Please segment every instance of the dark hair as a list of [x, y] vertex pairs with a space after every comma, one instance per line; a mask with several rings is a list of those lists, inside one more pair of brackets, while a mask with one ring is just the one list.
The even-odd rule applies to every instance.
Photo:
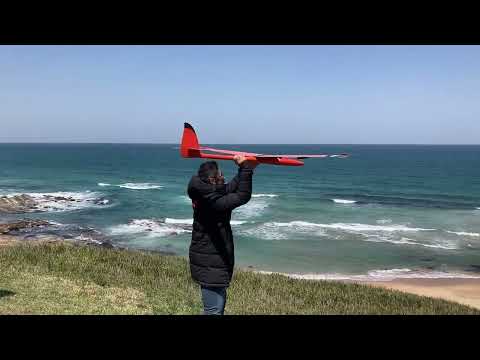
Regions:
[[210, 177], [216, 177], [218, 173], [218, 165], [216, 161], [206, 161], [200, 165], [198, 172], [198, 176], [204, 181], [205, 181]]

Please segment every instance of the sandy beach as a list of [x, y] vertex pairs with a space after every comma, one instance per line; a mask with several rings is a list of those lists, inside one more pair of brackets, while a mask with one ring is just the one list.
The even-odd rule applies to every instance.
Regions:
[[404, 292], [410, 293], [453, 301], [480, 309], [480, 279], [400, 279], [396, 280], [379, 282], [367, 282], [363, 281], [360, 283], [372, 286], [383, 287], [389, 289], [398, 290]]

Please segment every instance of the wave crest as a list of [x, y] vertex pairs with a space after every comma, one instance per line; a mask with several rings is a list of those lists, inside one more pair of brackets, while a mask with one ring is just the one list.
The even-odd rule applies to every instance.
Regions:
[[96, 185], [103, 187], [112, 186], [129, 189], [136, 190], [141, 190], [160, 189], [164, 187], [161, 185], [150, 183], [126, 183], [122, 184], [114, 185], [107, 183], [99, 183]]
[[164, 187], [161, 185], [154, 184], [148, 183], [127, 183], [123, 184], [117, 185], [118, 187], [123, 188], [137, 190], [143, 190], [156, 189], [160, 189]]
[[358, 202], [354, 200], [338, 199], [333, 199], [331, 200], [335, 203], [342, 204], [353, 204]]
[[[111, 235], [119, 235], [142, 234], [153, 237], [162, 236], [178, 235], [180, 234], [192, 232], [193, 219], [184, 219], [166, 218], [164, 219], [135, 219], [131, 220], [126, 224], [122, 224], [113, 226], [109, 228]], [[247, 223], [246, 221], [238, 221], [232, 220], [230, 225], [241, 225]]]
[[257, 271], [255, 272], [266, 274], [276, 274], [296, 279], [313, 280], [341, 280], [364, 281], [391, 281], [397, 279], [415, 279], [419, 278], [426, 279], [444, 279], [451, 278], [474, 279], [480, 279], [480, 276], [456, 272], [451, 272], [427, 270], [413, 270], [406, 268], [396, 269], [372, 270], [367, 272], [367, 274], [353, 275], [334, 273], [311, 273], [303, 274], [285, 273], [266, 271]]
[[445, 232], [453, 234], [460, 236], [467, 236], [476, 237], [480, 237], [480, 233], [461, 232], [447, 231]]
[[189, 233], [192, 231], [187, 228], [179, 226], [175, 226], [172, 224], [168, 224], [163, 221], [152, 219], [134, 219], [125, 224], [113, 226], [109, 229], [112, 235], [145, 235], [151, 237], [160, 237], [173, 235], [177, 235], [185, 233]]
[[277, 222], [273, 222], [274, 225], [281, 227], [315, 227], [338, 230], [355, 231], [380, 231], [385, 232], [408, 231], [414, 232], [421, 231], [434, 231], [437, 229], [415, 228], [411, 228], [407, 226], [403, 225], [389, 225], [391, 226], [376, 225], [353, 223], [342, 223], [322, 224], [314, 223], [303, 221], [292, 221], [287, 223]]

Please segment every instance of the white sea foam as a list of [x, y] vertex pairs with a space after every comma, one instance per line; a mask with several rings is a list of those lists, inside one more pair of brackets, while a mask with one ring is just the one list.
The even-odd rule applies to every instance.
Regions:
[[338, 199], [332, 199], [333, 202], [340, 204], [353, 204], [357, 202], [357, 201], [352, 200]]
[[247, 223], [247, 221], [231, 220], [230, 223], [232, 225], [241, 225]]
[[143, 234], [152, 237], [175, 235], [185, 233], [189, 233], [192, 231], [181, 227], [168, 224], [164, 222], [159, 221], [150, 219], [133, 219], [128, 224], [124, 224], [113, 226], [109, 229], [112, 235], [126, 235]]
[[256, 217], [262, 214], [265, 210], [270, 205], [267, 199], [259, 198], [255, 198], [251, 200], [246, 204], [234, 210], [234, 214], [242, 218], [247, 218]]
[[445, 232], [453, 234], [460, 236], [467, 236], [476, 237], [480, 237], [480, 233], [461, 232], [447, 231]]
[[147, 183], [124, 183], [126, 184], [115, 185], [121, 188], [131, 189], [136, 190], [142, 190], [159, 189], [164, 188], [162, 187], [164, 186], [155, 184]]
[[385, 236], [373, 234], [368, 234], [358, 233], [366, 237], [361, 240], [369, 242], [383, 242], [390, 243], [398, 245], [405, 245], [420, 246], [430, 248], [434, 248], [446, 250], [453, 250], [458, 249], [457, 245], [449, 241], [445, 240], [436, 240], [435, 243], [429, 243], [419, 242], [415, 240], [410, 238], [402, 237], [399, 239], [394, 238], [390, 236]]
[[241, 233], [246, 235], [253, 236], [265, 240], [283, 240], [291, 238], [300, 234], [312, 236], [328, 236], [324, 229], [315, 229], [304, 227], [296, 227], [294, 226], [286, 228], [279, 228], [275, 223], [271, 222], [267, 222], [252, 228], [242, 229]]
[[376, 221], [379, 224], [387, 224], [392, 223], [392, 220], [390, 219], [380, 219]]
[[260, 225], [262, 226], [252, 228], [242, 229], [241, 234], [255, 237], [259, 238], [263, 240], [284, 240], [289, 238], [288, 234], [283, 231], [280, 231], [278, 228], [270, 226], [267, 224]]
[[[193, 223], [193, 219], [179, 219], [169, 218], [165, 218], [165, 223], [168, 224], [173, 224], [192, 225]], [[247, 221], [241, 221], [231, 220], [230, 223], [232, 225], [241, 225], [247, 223]]]
[[193, 223], [193, 219], [179, 219], [169, 218], [165, 218], [165, 223], [170, 224], [185, 224], [192, 225]]
[[351, 231], [357, 232], [362, 231], [378, 231], [385, 232], [408, 231], [412, 232], [423, 231], [434, 231], [435, 229], [416, 228], [412, 228], [404, 225], [394, 225], [386, 226], [365, 224], [353, 223], [343, 223], [321, 224], [314, 223], [303, 221], [293, 221], [288, 223], [276, 222], [271, 223], [279, 227], [308, 227], [313, 228], [317, 227], [322, 228], [338, 230]]
[[413, 270], [406, 268], [401, 268], [397, 269], [373, 270], [367, 272], [367, 274], [352, 275], [336, 273], [317, 273], [295, 274], [283, 273], [267, 271], [257, 271], [255, 272], [266, 274], [276, 274], [281, 275], [295, 279], [316, 280], [342, 280], [365, 281], [391, 281], [397, 279], [444, 279], [451, 278], [474, 279], [479, 279], [480, 275], [474, 275], [457, 272], [431, 271], [432, 270]]
[[138, 190], [159, 189], [164, 187], [161, 185], [149, 183], [128, 183], [113, 185], [109, 183], [101, 183], [101, 182], [96, 185], [103, 187], [112, 186], [129, 189]]
[[[151, 237], [158, 237], [188, 233], [192, 232], [191, 227], [193, 223], [193, 219], [185, 219], [165, 218], [164, 220], [154, 219], [134, 219], [128, 222], [128, 224], [122, 224], [113, 226], [109, 228], [111, 235], [145, 235]], [[236, 221], [232, 220], [230, 225], [241, 225], [247, 222], [245, 221]]]
[[278, 197], [278, 195], [274, 194], [252, 194], [252, 197], [255, 198], [266, 197], [271, 198]]
[[[380, 242], [402, 245], [417, 246], [447, 250], [454, 250], [459, 248], [455, 241], [440, 239], [434, 239], [431, 241], [420, 241], [402, 236], [402, 233], [407, 232], [413, 233], [421, 231], [432, 231], [436, 229], [413, 228], [403, 225], [390, 225], [386, 226], [362, 224], [345, 224], [341, 223], [327, 224], [320, 224], [303, 221], [281, 222], [267, 222], [255, 227], [241, 230], [243, 234], [267, 240], [278, 240], [293, 239], [299, 235], [307, 235], [311, 237], [327, 237], [333, 239], [354, 239], [362, 241], [382, 243]], [[340, 235], [338, 231], [345, 232], [353, 235], [356, 237]]]

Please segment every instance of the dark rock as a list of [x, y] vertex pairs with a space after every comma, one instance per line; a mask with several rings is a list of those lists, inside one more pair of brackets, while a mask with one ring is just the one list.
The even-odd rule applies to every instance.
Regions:
[[14, 222], [4, 224], [0, 224], [0, 234], [7, 234], [11, 232], [18, 231], [26, 229], [30, 229], [49, 225], [51, 224], [47, 221], [41, 220], [34, 220], [24, 219], [26, 220], [22, 220]]
[[109, 202], [110, 201], [104, 198], [98, 198], [100, 199], [95, 199], [93, 200], [94, 204], [99, 205], [107, 205]]
[[469, 264], [469, 269], [467, 269], [467, 271], [472, 272], [480, 272], [480, 265], [472, 264], [470, 266]]
[[114, 248], [114, 247], [111, 243], [107, 242], [104, 242], [100, 244], [101, 247], [106, 248]]
[[56, 201], [71, 201], [71, 202], [75, 201], [75, 199], [71, 197], [67, 197], [55, 196], [57, 197], [48, 196], [48, 198], [52, 198]]

